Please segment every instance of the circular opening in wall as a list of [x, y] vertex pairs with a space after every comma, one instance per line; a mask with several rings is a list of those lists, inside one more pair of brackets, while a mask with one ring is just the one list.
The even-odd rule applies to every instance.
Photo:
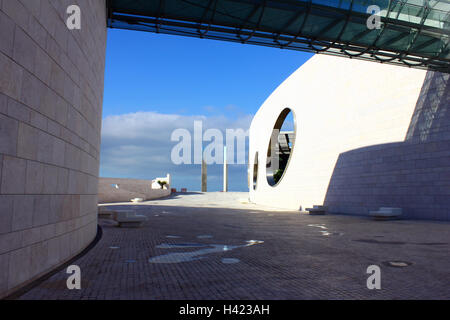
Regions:
[[253, 169], [253, 190], [256, 190], [257, 186], [258, 170], [258, 152], [256, 152], [254, 160]]
[[276, 186], [282, 179], [287, 169], [295, 143], [296, 133], [296, 127], [295, 116], [290, 108], [285, 108], [280, 114], [275, 123], [269, 143], [267, 154], [266, 175], [269, 185]]

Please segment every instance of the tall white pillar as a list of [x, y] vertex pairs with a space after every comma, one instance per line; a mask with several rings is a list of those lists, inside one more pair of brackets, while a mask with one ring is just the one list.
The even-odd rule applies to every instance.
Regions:
[[207, 192], [207, 167], [206, 162], [203, 158], [201, 169], [201, 191], [203, 192]]

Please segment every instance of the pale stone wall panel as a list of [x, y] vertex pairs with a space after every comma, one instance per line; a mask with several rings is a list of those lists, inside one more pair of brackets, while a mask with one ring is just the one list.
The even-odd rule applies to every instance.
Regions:
[[[0, 119], [0, 298], [67, 260], [85, 248], [95, 238], [97, 225], [97, 188], [106, 40], [106, 8], [105, 1], [76, 0], [72, 1], [50, 0], [0, 0]], [[69, 30], [66, 26], [66, 8], [73, 3], [79, 5], [82, 12], [82, 30]]]

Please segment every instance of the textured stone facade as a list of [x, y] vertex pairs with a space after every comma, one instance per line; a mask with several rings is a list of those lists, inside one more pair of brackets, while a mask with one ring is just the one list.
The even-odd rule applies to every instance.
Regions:
[[[0, 0], [0, 297], [10, 292], [67, 260], [85, 248], [95, 238], [97, 227], [97, 187], [99, 164], [100, 136], [106, 37], [106, 10], [104, 0]], [[69, 30], [66, 25], [67, 15], [66, 8], [74, 3], [81, 7], [81, 30]]]

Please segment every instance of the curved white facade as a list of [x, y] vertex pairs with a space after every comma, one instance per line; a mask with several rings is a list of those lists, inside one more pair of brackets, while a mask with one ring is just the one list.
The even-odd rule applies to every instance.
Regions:
[[[316, 54], [280, 85], [265, 102], [255, 116], [250, 129], [249, 166], [249, 181], [253, 182], [255, 153], [259, 154], [256, 190], [250, 185], [250, 200], [256, 203], [294, 210], [324, 204], [337, 161], [342, 153], [359, 148], [396, 142], [403, 144], [426, 76], [425, 71]], [[296, 124], [296, 137], [290, 160], [283, 177], [276, 186], [269, 186], [266, 177], [267, 152], [271, 134], [276, 120], [284, 108], [289, 108], [293, 111]], [[362, 202], [348, 212], [342, 207], [334, 206], [336, 212], [359, 214], [365, 214], [368, 209]], [[377, 178], [371, 183], [364, 186], [369, 194], [377, 185]], [[345, 202], [352, 194], [342, 194], [341, 200]], [[365, 176], [364, 165], [357, 179]], [[343, 183], [350, 184], [356, 182], [350, 179]], [[383, 161], [381, 156], [377, 161]], [[379, 200], [376, 204], [385, 202]]]

